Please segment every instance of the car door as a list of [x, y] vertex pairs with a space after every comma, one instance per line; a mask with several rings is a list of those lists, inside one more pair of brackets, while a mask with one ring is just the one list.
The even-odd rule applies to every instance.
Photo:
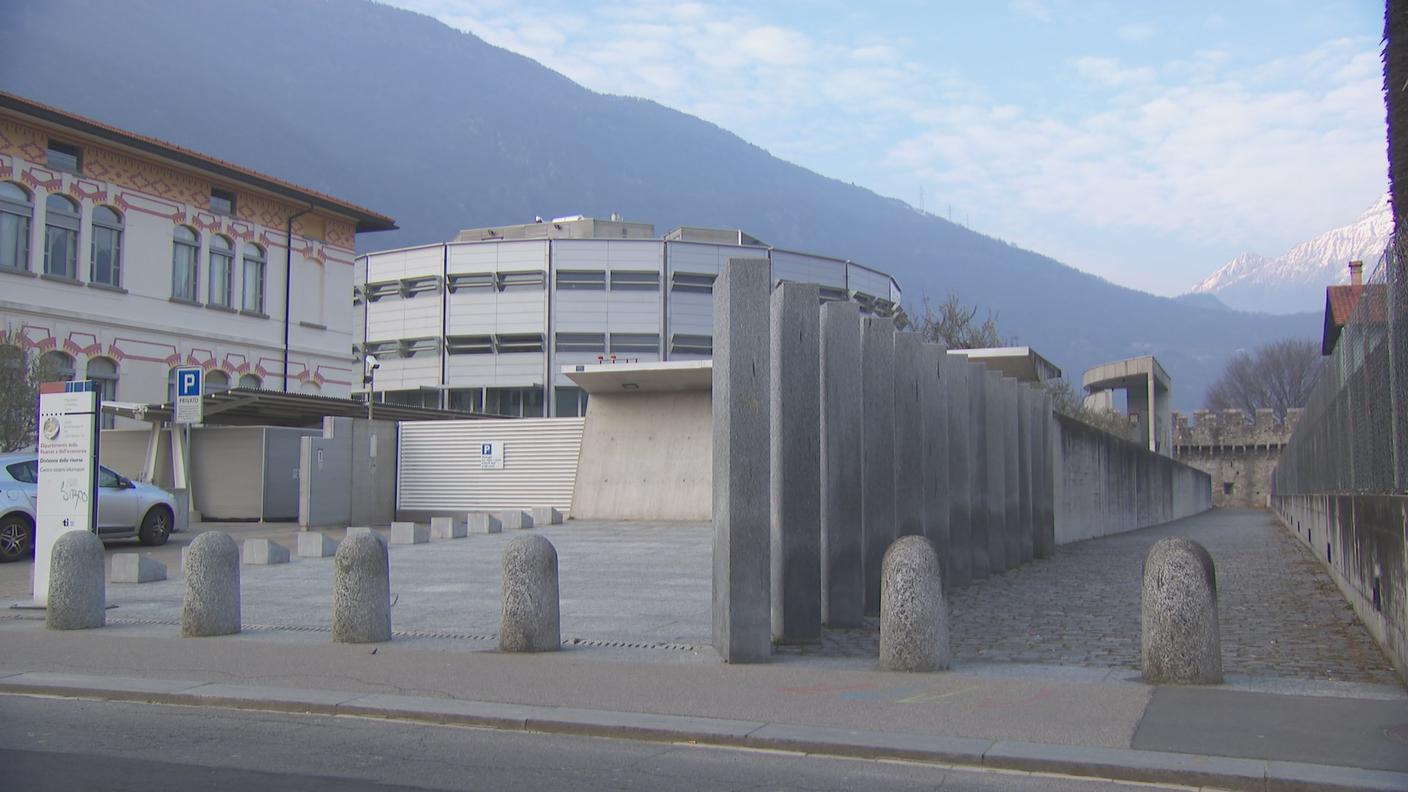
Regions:
[[139, 505], [136, 489], [123, 486], [123, 478], [109, 468], [99, 466], [97, 498], [99, 533], [117, 533], [134, 531], [137, 525]]

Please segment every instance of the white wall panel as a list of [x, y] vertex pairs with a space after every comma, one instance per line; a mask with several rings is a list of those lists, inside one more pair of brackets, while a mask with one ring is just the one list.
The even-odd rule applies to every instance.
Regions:
[[[549, 506], [565, 509], [570, 507], [584, 422], [582, 418], [409, 422], [400, 423], [398, 463], [397, 510], [456, 512]], [[487, 471], [480, 466], [481, 443], [498, 442], [503, 444], [504, 468]]]
[[[846, 263], [842, 260], [773, 249], [771, 253], [771, 267], [774, 280], [785, 280], [804, 283], [816, 283], [827, 286], [845, 287]], [[887, 292], [878, 296], [886, 296]]]

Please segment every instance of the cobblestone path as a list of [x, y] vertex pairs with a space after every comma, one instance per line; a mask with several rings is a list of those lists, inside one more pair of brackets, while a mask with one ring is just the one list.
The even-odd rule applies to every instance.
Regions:
[[[1004, 662], [1138, 669], [1140, 665], [1140, 595], [1142, 559], [1154, 542], [1167, 536], [1187, 536], [1205, 545], [1216, 563], [1224, 670], [1226, 674], [1401, 685], [1392, 667], [1316, 559], [1265, 510], [1216, 510], [1166, 525], [1059, 547], [1054, 558], [1039, 560], [957, 590], [950, 597], [955, 660], [962, 662]], [[878, 622], [865, 630], [829, 630], [822, 646], [803, 650], [808, 655], [878, 656]]]

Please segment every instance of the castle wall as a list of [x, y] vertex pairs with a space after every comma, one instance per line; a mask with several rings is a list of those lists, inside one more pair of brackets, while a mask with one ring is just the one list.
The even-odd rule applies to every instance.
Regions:
[[1267, 508], [1271, 475], [1301, 413], [1299, 409], [1290, 410], [1284, 420], [1277, 420], [1272, 410], [1262, 408], [1251, 421], [1239, 409], [1219, 412], [1195, 411], [1191, 424], [1185, 415], [1174, 413], [1175, 457], [1190, 466], [1208, 473], [1212, 481], [1213, 505], [1219, 508]]

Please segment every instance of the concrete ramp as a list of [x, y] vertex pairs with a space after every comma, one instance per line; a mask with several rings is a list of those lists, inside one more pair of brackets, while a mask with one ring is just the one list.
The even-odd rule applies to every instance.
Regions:
[[708, 521], [712, 515], [711, 420], [711, 368], [708, 360], [673, 363], [625, 364], [566, 367], [564, 373], [590, 393], [571, 508], [574, 520], [659, 520]]

